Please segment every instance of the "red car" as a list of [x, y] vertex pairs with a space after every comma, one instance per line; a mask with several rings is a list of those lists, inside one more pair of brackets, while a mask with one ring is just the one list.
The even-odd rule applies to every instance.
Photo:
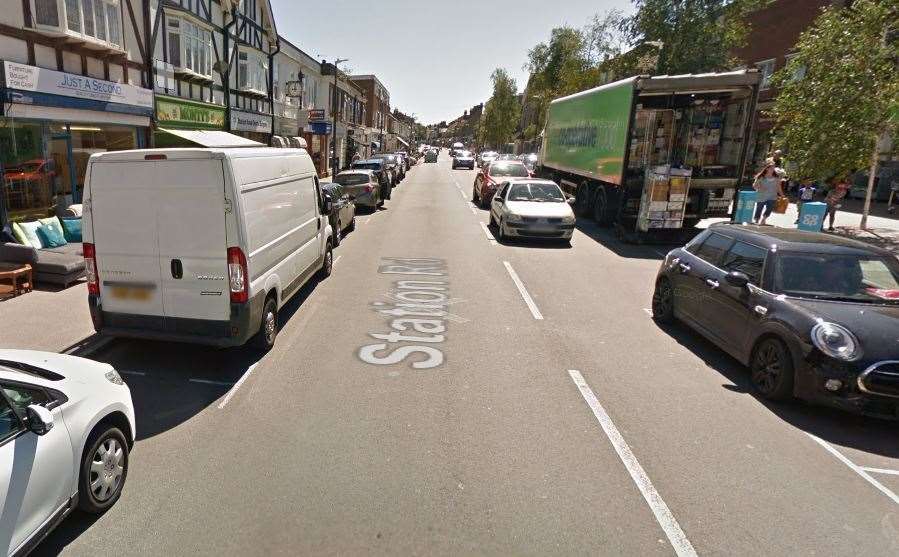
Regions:
[[476, 177], [473, 185], [472, 202], [477, 203], [483, 208], [487, 208], [500, 183], [501, 183], [507, 178], [526, 178], [531, 177], [531, 173], [523, 163], [519, 161], [504, 160], [492, 162], [481, 169]]

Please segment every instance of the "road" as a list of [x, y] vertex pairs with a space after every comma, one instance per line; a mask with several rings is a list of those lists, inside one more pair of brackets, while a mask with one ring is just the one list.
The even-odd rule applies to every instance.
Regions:
[[500, 244], [490, 238], [487, 213], [469, 203], [474, 172], [452, 169], [444, 153], [437, 164], [418, 164], [383, 211], [359, 217], [357, 228], [337, 250], [333, 277], [305, 288], [281, 315], [282, 330], [275, 349], [262, 358], [248, 351], [118, 340], [94, 356], [119, 368], [131, 388], [137, 409], [138, 435], [125, 492], [115, 507], [100, 519], [70, 518], [43, 543], [36, 554], [100, 555], [397, 554], [597, 554], [660, 555], [899, 554], [899, 474], [899, 451], [895, 426], [798, 404], [770, 405], [752, 396], [745, 370], [719, 350], [682, 327], [661, 328], [648, 316], [653, 279], [663, 253], [656, 247], [622, 245], [590, 222], [579, 223], [571, 247], [555, 244]]

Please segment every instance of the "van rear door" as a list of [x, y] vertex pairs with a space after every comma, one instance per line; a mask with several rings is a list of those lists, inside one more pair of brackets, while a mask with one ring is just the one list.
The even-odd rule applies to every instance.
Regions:
[[90, 196], [93, 234], [103, 310], [113, 313], [160, 317], [158, 325], [162, 327], [164, 314], [157, 237], [157, 202], [155, 162], [146, 161], [105, 161], [101, 159], [91, 165]]
[[[162, 278], [165, 315], [170, 318], [227, 321], [230, 316], [230, 294], [227, 270], [227, 250], [224, 173], [222, 159], [198, 158], [199, 159], [159, 161], [157, 168], [156, 190], [160, 200], [164, 200], [158, 211], [159, 266]], [[183, 328], [174, 320], [168, 324], [170, 330]]]

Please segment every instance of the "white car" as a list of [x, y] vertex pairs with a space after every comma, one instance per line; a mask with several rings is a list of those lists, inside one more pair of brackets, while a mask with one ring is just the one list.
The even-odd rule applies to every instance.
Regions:
[[3, 554], [18, 555], [29, 553], [75, 506], [90, 513], [103, 513], [118, 500], [128, 473], [129, 453], [135, 438], [135, 416], [130, 391], [112, 366], [72, 356], [25, 350], [0, 350], [0, 531]]
[[518, 178], [500, 184], [498, 191], [492, 199], [490, 209], [490, 225], [497, 228], [499, 241], [514, 237], [555, 238], [570, 242], [576, 223], [576, 219], [568, 199], [556, 183], [549, 180]]

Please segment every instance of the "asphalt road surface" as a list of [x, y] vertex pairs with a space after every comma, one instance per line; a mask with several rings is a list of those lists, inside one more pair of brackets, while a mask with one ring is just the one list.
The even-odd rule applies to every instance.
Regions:
[[123, 497], [111, 511], [96, 520], [72, 516], [38, 548], [37, 554], [112, 555], [390, 554], [825, 555], [898, 555], [899, 546], [899, 446], [896, 426], [799, 404], [770, 405], [752, 396], [744, 368], [684, 327], [661, 328], [648, 316], [653, 280], [664, 248], [623, 245], [589, 222], [579, 223], [571, 247], [551, 243], [501, 245], [491, 238], [487, 213], [469, 203], [474, 172], [452, 169], [444, 153], [439, 163], [416, 165], [383, 211], [357, 217], [357, 227], [337, 250], [333, 277], [305, 288], [281, 315], [282, 330], [275, 349], [262, 358], [249, 351], [118, 340], [93, 357], [115, 364], [130, 385], [137, 409], [138, 437]]

